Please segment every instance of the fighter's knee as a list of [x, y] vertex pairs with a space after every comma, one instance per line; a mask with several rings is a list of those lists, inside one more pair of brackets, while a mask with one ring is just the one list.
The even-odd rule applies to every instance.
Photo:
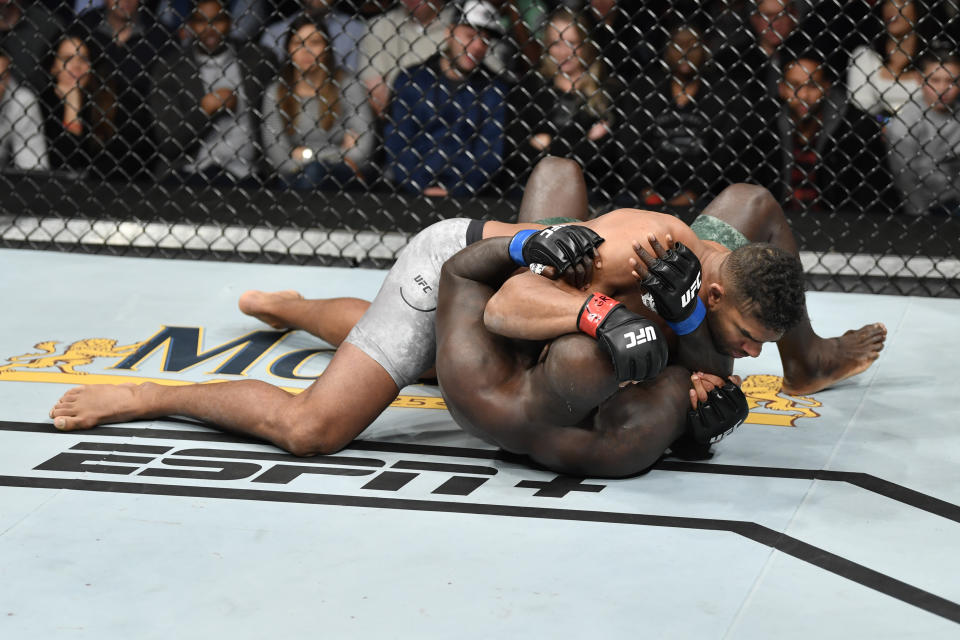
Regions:
[[744, 208], [759, 212], [772, 211], [780, 206], [779, 205], [772, 193], [766, 188], [759, 185], [747, 183], [736, 183], [726, 188], [723, 193], [729, 197], [737, 199]]
[[334, 442], [328, 422], [318, 415], [308, 415], [295, 408], [285, 412], [277, 418], [277, 430], [281, 434], [279, 443], [282, 448], [295, 456], [304, 457], [333, 453], [345, 445]]
[[281, 445], [283, 449], [297, 457], [307, 457], [333, 453], [339, 449], [332, 446], [324, 430], [309, 426], [299, 426], [286, 434]]
[[541, 173], [548, 173], [552, 176], [562, 176], [566, 175], [573, 176], [579, 176], [581, 172], [581, 166], [574, 160], [556, 156], [546, 156], [535, 165], [534, 172]]

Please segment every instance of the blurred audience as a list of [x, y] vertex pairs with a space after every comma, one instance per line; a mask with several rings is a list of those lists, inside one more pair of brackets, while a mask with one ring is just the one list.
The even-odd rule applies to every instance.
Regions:
[[921, 62], [922, 83], [921, 98], [909, 101], [887, 124], [886, 133], [890, 147], [890, 161], [897, 184], [905, 199], [905, 212], [919, 216], [930, 212], [943, 212], [960, 216], [960, 111], [956, 102], [960, 96], [960, 57], [950, 50], [934, 49]]
[[908, 102], [920, 88], [920, 76], [913, 68], [914, 59], [918, 52], [919, 38], [915, 30], [918, 19], [918, 4], [910, 0], [890, 0], [879, 3], [879, 8], [884, 30], [872, 46], [861, 46], [853, 51], [847, 73], [846, 83], [852, 104], [859, 109], [873, 115], [888, 116], [895, 113]]
[[437, 54], [447, 40], [450, 26], [457, 12], [454, 6], [445, 6], [444, 0], [401, 0], [399, 6], [369, 21], [368, 30], [360, 45], [360, 77], [368, 91], [370, 103], [377, 117], [385, 116], [390, 102], [392, 88], [399, 73], [405, 68], [421, 64]]
[[537, 72], [529, 74], [511, 93], [511, 109], [516, 115], [511, 118], [509, 137], [513, 145], [507, 165], [509, 169], [507, 178], [512, 184], [522, 185], [533, 166], [546, 154], [574, 159], [583, 167], [589, 188], [596, 190], [610, 173], [617, 156], [613, 132], [617, 123], [612, 107], [612, 95], [617, 92], [594, 45], [589, 39], [589, 22], [582, 16], [562, 7], [551, 14], [544, 30], [543, 54]]
[[[244, 43], [254, 40], [260, 33], [267, 22], [270, 9], [266, 0], [229, 0], [225, 7], [232, 17], [231, 30], [229, 37], [236, 42]], [[156, 16], [166, 27], [171, 32], [176, 32], [186, 26], [194, 4], [194, 0], [160, 0], [156, 9]], [[181, 35], [189, 38], [190, 34], [188, 27]]]
[[92, 70], [100, 85], [95, 100], [101, 115], [101, 123], [95, 129], [96, 137], [109, 152], [109, 157], [101, 157], [97, 167], [109, 179], [132, 179], [148, 177], [146, 169], [153, 157], [153, 118], [149, 105], [151, 90], [150, 68], [156, 60], [165, 58], [174, 49], [174, 42], [166, 28], [154, 19], [150, 11], [144, 8], [140, 0], [107, 0], [105, 5], [82, 14], [72, 32], [84, 35], [84, 40], [90, 44]]
[[761, 150], [770, 160], [761, 170], [765, 176], [759, 183], [771, 189], [785, 209], [825, 211], [885, 210], [889, 208], [888, 198], [891, 181], [885, 159], [886, 153], [879, 124], [875, 119], [856, 109], [848, 109], [843, 88], [833, 88], [832, 78], [822, 59], [814, 53], [808, 53], [786, 62], [779, 88], [781, 107], [775, 126], [776, 139], [773, 148]]
[[330, 39], [336, 66], [355, 76], [359, 70], [359, 46], [366, 32], [365, 22], [336, 7], [336, 0], [298, 0], [301, 9], [292, 15], [272, 23], [264, 29], [260, 44], [273, 52], [277, 60], [285, 60], [288, 55], [285, 45], [291, 24], [296, 20], [304, 17], [323, 24], [326, 33]]
[[505, 140], [507, 83], [493, 76], [482, 64], [491, 40], [503, 32], [496, 9], [485, 0], [467, 0], [454, 26], [447, 30], [448, 35], [440, 53], [425, 62], [401, 71], [395, 83], [391, 114], [385, 133], [388, 171], [399, 186], [405, 190], [432, 196], [478, 194], [501, 169]]
[[30, 87], [17, 79], [13, 73], [11, 57], [0, 47], [0, 169], [35, 170], [49, 169], [46, 140], [43, 131], [43, 120], [40, 106], [37, 96]]
[[46, 82], [46, 71], [43, 64], [62, 28], [60, 23], [49, 9], [42, 3], [30, 0], [0, 0], [0, 45], [7, 53], [11, 61], [14, 72], [22, 81], [26, 81], [37, 92]]
[[313, 17], [301, 16], [292, 23], [286, 41], [287, 55], [279, 79], [268, 87], [263, 100], [263, 143], [269, 167], [288, 185], [297, 188], [341, 188], [361, 182], [373, 150], [373, 116], [363, 87], [344, 70], [336, 67], [332, 48], [322, 22]]
[[259, 123], [256, 113], [262, 102], [263, 89], [270, 81], [273, 71], [270, 54], [252, 43], [240, 44], [227, 39], [231, 29], [231, 17], [220, 0], [198, 0], [194, 12], [186, 24], [191, 36], [191, 45], [177, 50], [154, 67], [151, 106], [156, 118], [155, 130], [161, 161], [156, 171], [163, 176], [176, 175], [191, 182], [231, 183], [255, 177], [258, 166], [258, 139]]
[[720, 92], [721, 72], [709, 66], [709, 53], [704, 42], [702, 29], [692, 24], [681, 24], [671, 30], [660, 68], [636, 80], [618, 102], [622, 105], [624, 121], [618, 132], [618, 139], [622, 142], [623, 152], [618, 172], [627, 184], [630, 205], [635, 206], [691, 206], [705, 196], [719, 191], [722, 169], [733, 160], [723, 136], [736, 126], [725, 107], [729, 103]]
[[90, 98], [97, 92], [92, 71], [90, 49], [81, 36], [75, 33], [68, 32], [58, 41], [48, 68], [50, 79], [40, 95], [51, 169], [84, 174], [96, 159], [98, 150], [91, 134], [91, 123], [104, 114]]

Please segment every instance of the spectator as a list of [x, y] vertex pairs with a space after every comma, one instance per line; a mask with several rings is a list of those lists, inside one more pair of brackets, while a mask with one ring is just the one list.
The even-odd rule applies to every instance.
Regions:
[[[234, 42], [245, 43], [253, 41], [260, 33], [266, 23], [269, 13], [266, 0], [228, 0], [224, 7], [232, 17], [230, 37]], [[185, 26], [193, 3], [189, 0], [160, 0], [156, 10], [157, 17], [171, 33]], [[180, 35], [189, 37], [189, 24], [187, 30]]]
[[606, 67], [598, 57], [596, 48], [588, 38], [589, 24], [583, 16], [562, 7], [551, 14], [544, 32], [544, 48], [538, 72], [527, 76], [513, 92], [512, 107], [517, 113], [511, 124], [509, 138], [516, 147], [508, 162], [510, 170], [508, 179], [516, 184], [523, 184], [530, 169], [546, 154], [577, 160], [583, 167], [589, 188], [595, 190], [609, 173], [617, 153], [612, 147], [614, 143], [612, 132], [616, 123], [611, 107], [613, 87], [608, 79]]
[[266, 91], [263, 102], [263, 142], [267, 160], [272, 168], [286, 183], [295, 188], [341, 188], [360, 179], [373, 151], [374, 138], [372, 131], [373, 116], [363, 87], [333, 63], [333, 51], [321, 21], [312, 17], [300, 16], [291, 25], [286, 44], [288, 55], [280, 76]]
[[10, 167], [21, 170], [49, 169], [46, 141], [42, 129], [42, 114], [36, 94], [26, 85], [18, 81], [13, 75], [10, 56], [0, 47], [0, 169]]
[[777, 135], [776, 145], [764, 153], [768, 158], [766, 179], [760, 183], [771, 189], [786, 209], [823, 211], [878, 210], [887, 208], [886, 196], [891, 180], [885, 165], [885, 154], [879, 122], [857, 109], [848, 109], [843, 89], [833, 89], [831, 79], [822, 59], [811, 52], [784, 64], [784, 74], [779, 86], [781, 109], [774, 129]]
[[401, 0], [401, 6], [380, 15], [370, 21], [368, 31], [360, 45], [360, 77], [368, 91], [370, 102], [375, 114], [380, 118], [386, 114], [395, 80], [402, 69], [423, 63], [435, 55], [447, 40], [448, 30], [457, 12], [453, 7], [444, 7], [444, 0]]
[[359, 46], [366, 32], [365, 22], [335, 7], [336, 0], [299, 0], [302, 9], [293, 15], [273, 23], [265, 29], [260, 41], [261, 46], [272, 51], [278, 61], [287, 59], [288, 53], [285, 47], [289, 34], [291, 23], [302, 17], [312, 18], [314, 22], [322, 22], [331, 41], [335, 63], [339, 68], [354, 76], [358, 71]]
[[905, 198], [905, 211], [914, 215], [920, 215], [933, 211], [960, 215], [960, 118], [958, 114], [957, 101], [960, 91], [960, 57], [950, 51], [934, 49], [922, 60], [921, 69], [923, 77], [921, 99], [908, 102], [888, 123], [886, 133], [890, 146], [890, 162], [898, 185]]
[[396, 79], [391, 121], [386, 125], [385, 138], [388, 167], [397, 183], [407, 190], [432, 196], [477, 194], [500, 169], [503, 158], [507, 84], [493, 76], [482, 64], [492, 37], [500, 34], [501, 27], [495, 8], [483, 0], [467, 0], [455, 25], [448, 29], [448, 36], [441, 52], [424, 63], [402, 71]]
[[52, 13], [40, 2], [24, 2], [24, 0], [0, 0], [0, 45], [7, 53], [11, 61], [12, 67], [21, 80], [27, 81], [36, 92], [45, 84], [46, 72], [43, 62], [48, 55], [62, 27]]
[[532, 32], [531, 27], [535, 30], [541, 27], [546, 18], [546, 10], [543, 4], [532, 0], [490, 0], [490, 4], [498, 8], [501, 16], [500, 21], [505, 27], [510, 37], [500, 38], [491, 43], [491, 48], [484, 60], [485, 66], [495, 74], [508, 76], [512, 79], [527, 72], [536, 66], [541, 56], [540, 44]]
[[662, 48], [665, 38], [660, 22], [661, 17], [673, 3], [662, 0], [587, 0], [583, 2], [566, 0], [562, 5], [578, 8], [581, 4], [593, 23], [593, 28], [587, 33], [599, 52], [598, 57], [610, 67], [611, 75], [623, 84], [627, 84], [645, 72], [646, 68], [656, 57], [656, 52]]
[[103, 115], [90, 98], [96, 91], [92, 72], [90, 48], [79, 35], [67, 32], [58, 42], [48, 68], [50, 79], [40, 96], [44, 120], [44, 130], [48, 145], [51, 169], [83, 173], [92, 165], [97, 152], [90, 130], [93, 119]]
[[81, 15], [73, 31], [86, 34], [83, 39], [90, 43], [94, 77], [100, 80], [95, 99], [101, 118], [93, 132], [107, 152], [98, 156], [97, 169], [106, 179], [126, 179], [146, 177], [145, 169], [153, 153], [151, 141], [153, 120], [149, 107], [151, 82], [148, 70], [155, 60], [164, 58], [174, 46], [169, 33], [143, 9], [140, 0], [109, 0], [101, 7], [92, 9]]
[[624, 123], [617, 134], [624, 147], [619, 173], [627, 183], [632, 205], [659, 206], [690, 206], [707, 194], [718, 191], [721, 169], [734, 159], [720, 155], [728, 147], [722, 137], [736, 126], [728, 118], [724, 100], [719, 91], [720, 73], [706, 71], [709, 59], [701, 29], [691, 24], [681, 24], [670, 31], [670, 37], [663, 54], [663, 67], [635, 81], [622, 99]]
[[873, 115], [890, 116], [911, 100], [911, 96], [920, 89], [920, 76], [911, 68], [918, 49], [918, 36], [915, 31], [918, 9], [915, 2], [904, 0], [882, 1], [881, 14], [885, 30], [873, 47], [862, 46], [853, 51], [847, 73], [847, 88], [850, 94], [850, 101], [856, 108]]
[[153, 90], [150, 103], [156, 118], [155, 132], [163, 161], [158, 169], [161, 175], [176, 173], [192, 182], [228, 183], [253, 177], [256, 169], [258, 123], [255, 116], [256, 108], [262, 104], [263, 89], [272, 74], [269, 54], [253, 44], [236, 45], [227, 39], [232, 20], [220, 0], [198, 0], [193, 14], [186, 24], [193, 37], [191, 45], [175, 51], [153, 69]]

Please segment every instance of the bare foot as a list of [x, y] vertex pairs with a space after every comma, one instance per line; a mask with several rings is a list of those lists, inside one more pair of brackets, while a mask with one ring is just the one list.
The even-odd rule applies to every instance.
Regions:
[[250, 290], [243, 293], [238, 300], [238, 307], [244, 314], [254, 317], [275, 329], [283, 329], [288, 328], [288, 324], [284, 322], [276, 315], [278, 303], [291, 300], [303, 300], [303, 296], [299, 292], [292, 290], [287, 290], [275, 292], [266, 292], [255, 290]]
[[57, 429], [64, 431], [88, 429], [100, 424], [122, 422], [145, 417], [141, 395], [143, 388], [153, 383], [144, 383], [143, 385], [131, 384], [109, 385], [89, 385], [73, 388], [66, 392], [49, 413]]
[[784, 362], [784, 376], [782, 391], [790, 395], [808, 395], [824, 389], [842, 380], [858, 374], [868, 369], [878, 357], [884, 346], [887, 330], [883, 324], [877, 323], [845, 332], [842, 336], [829, 339], [820, 339], [809, 348], [803, 362]]

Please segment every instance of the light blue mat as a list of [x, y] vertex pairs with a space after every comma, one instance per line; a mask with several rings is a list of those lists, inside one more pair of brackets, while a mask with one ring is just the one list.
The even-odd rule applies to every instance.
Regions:
[[[136, 379], [192, 382], [247, 376], [289, 387], [306, 387], [308, 377], [321, 371], [329, 347], [302, 332], [262, 334], [256, 350], [226, 349], [179, 371], [169, 371], [169, 345], [192, 340], [202, 356], [266, 328], [236, 310], [236, 299], [244, 289], [297, 289], [310, 297], [373, 296], [384, 274], [378, 271], [103, 257], [1, 250], [0, 369], [0, 399], [0, 637], [5, 638], [537, 638], [959, 638], [960, 618], [960, 409], [954, 400], [958, 301], [819, 293], [807, 300], [818, 333], [831, 336], [879, 320], [889, 327], [887, 346], [879, 361], [864, 374], [805, 400], [779, 395], [769, 385], [781, 372], [775, 348], [737, 365], [755, 404], [749, 423], [721, 443], [713, 460], [703, 465], [667, 460], [645, 476], [626, 480], [572, 479], [533, 469], [461, 432], [439, 405], [436, 387], [413, 385], [356, 443], [332, 458], [296, 459], [273, 448], [180, 420], [144, 421], [67, 434], [54, 431], [45, 415], [70, 384]], [[167, 345], [122, 366], [141, 342], [168, 337]], [[54, 357], [66, 352], [77, 373], [64, 373]]]

